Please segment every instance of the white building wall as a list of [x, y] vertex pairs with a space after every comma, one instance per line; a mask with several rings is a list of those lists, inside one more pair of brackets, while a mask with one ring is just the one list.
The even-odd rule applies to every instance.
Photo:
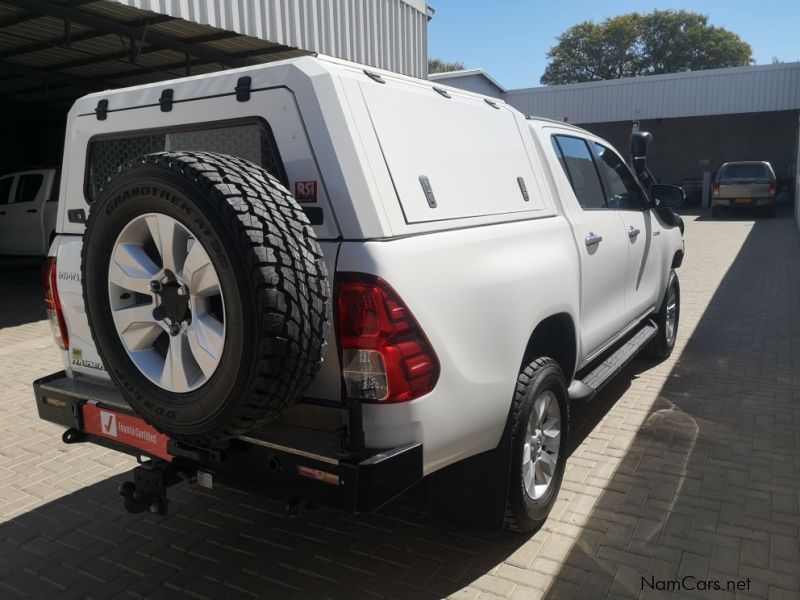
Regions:
[[719, 69], [595, 82], [512, 90], [507, 91], [506, 101], [524, 113], [561, 120], [566, 117], [573, 123], [596, 123], [633, 120], [776, 111], [800, 109], [800, 62], [782, 64]]
[[310, 51], [329, 55], [421, 78], [427, 77], [427, 8], [424, 0], [113, 0], [122, 4], [171, 16]]

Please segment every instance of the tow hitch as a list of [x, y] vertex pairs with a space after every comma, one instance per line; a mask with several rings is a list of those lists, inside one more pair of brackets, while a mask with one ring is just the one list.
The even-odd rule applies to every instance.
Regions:
[[119, 493], [123, 498], [125, 509], [130, 513], [137, 513], [148, 512], [158, 515], [168, 515], [167, 488], [180, 482], [184, 479], [181, 473], [175, 465], [164, 461], [147, 461], [133, 470], [133, 481], [126, 481], [119, 485]]

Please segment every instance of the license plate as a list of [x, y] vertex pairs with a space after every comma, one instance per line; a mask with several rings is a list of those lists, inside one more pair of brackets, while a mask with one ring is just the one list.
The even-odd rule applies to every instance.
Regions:
[[739, 198], [735, 199], [735, 204], [743, 204], [743, 205], [752, 203], [752, 199], [748, 198]]
[[100, 407], [96, 402], [90, 401], [82, 405], [82, 411], [84, 431], [89, 434], [105, 438], [140, 450], [144, 453], [161, 458], [167, 461], [171, 461], [173, 457], [167, 452], [168, 437], [160, 433], [141, 419], [141, 418]]

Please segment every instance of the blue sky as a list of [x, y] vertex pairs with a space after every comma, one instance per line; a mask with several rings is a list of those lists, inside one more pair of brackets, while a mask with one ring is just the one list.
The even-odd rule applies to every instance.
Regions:
[[724, 27], [734, 32], [751, 45], [757, 65], [769, 63], [773, 56], [787, 62], [800, 60], [800, 2], [796, 0], [728, 0], [658, 1], [644, 2], [629, 0], [600, 1], [572, 0], [427, 0], [437, 12], [429, 24], [429, 56], [463, 63], [468, 68], [483, 68], [508, 89], [537, 86], [546, 64], [546, 52], [555, 42], [555, 37], [574, 24], [586, 20], [601, 21], [608, 17], [635, 11], [647, 12], [653, 9], [685, 9], [709, 15], [711, 24]]

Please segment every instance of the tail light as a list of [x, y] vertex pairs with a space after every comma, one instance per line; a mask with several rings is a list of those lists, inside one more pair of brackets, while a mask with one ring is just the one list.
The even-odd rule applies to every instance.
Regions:
[[720, 184], [719, 182], [715, 182], [713, 185], [713, 195], [715, 196], [719, 196], [720, 194]]
[[771, 181], [769, 185], [769, 194], [771, 195], [775, 195], [777, 190], [776, 182], [775, 181]]
[[382, 279], [367, 274], [337, 274], [338, 336], [342, 362], [342, 376], [347, 396], [368, 402], [391, 403], [404, 402], [419, 398], [433, 389], [439, 377], [439, 363], [434, 351], [411, 312], [392, 288]]
[[66, 350], [68, 347], [68, 334], [57, 289], [57, 266], [55, 257], [47, 257], [44, 264], [42, 276], [42, 284], [44, 291], [44, 299], [48, 318], [50, 322], [52, 333], [56, 344], [62, 349]]

